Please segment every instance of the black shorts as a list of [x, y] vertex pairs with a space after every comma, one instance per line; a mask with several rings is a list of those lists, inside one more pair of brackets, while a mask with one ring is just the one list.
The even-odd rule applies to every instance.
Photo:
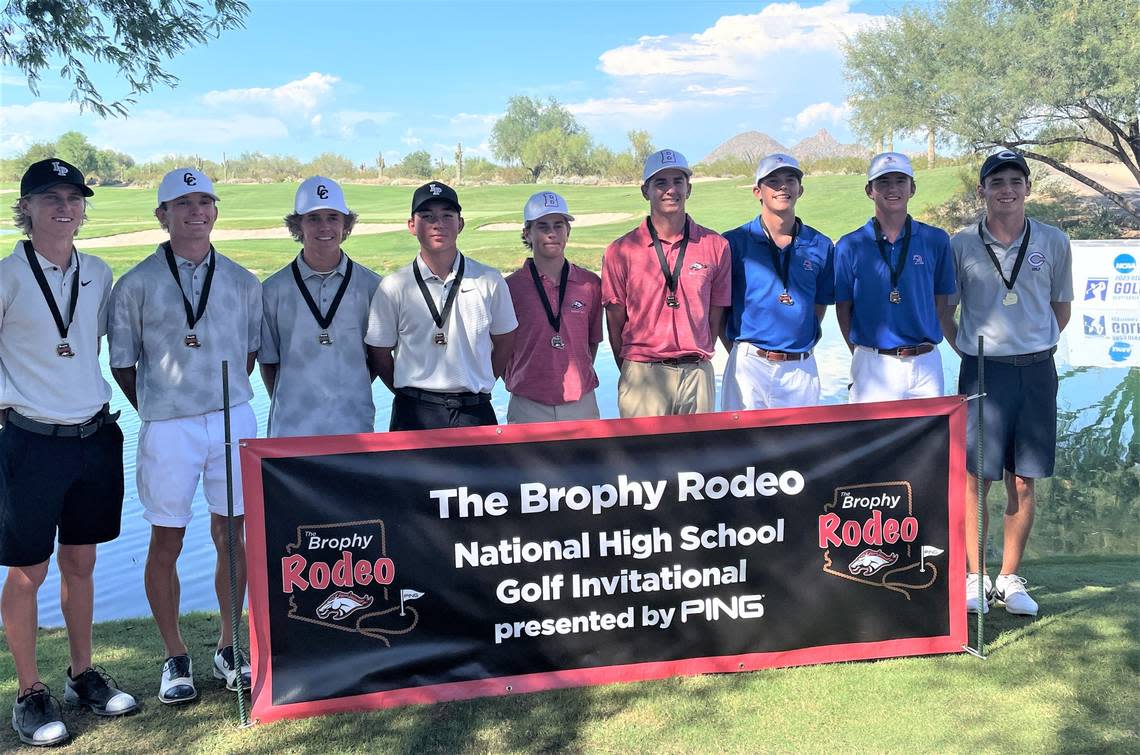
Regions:
[[[449, 406], [439, 403], [414, 398], [402, 392], [398, 389], [393, 401], [389, 431], [434, 429], [445, 428], [485, 426], [498, 424], [497, 418], [489, 397], [485, 400], [479, 399], [475, 404]], [[466, 400], [475, 401], [478, 394], [436, 394], [436, 396], [461, 396]]]
[[13, 567], [37, 565], [51, 558], [58, 529], [58, 541], [65, 545], [84, 545], [111, 541], [119, 535], [124, 488], [123, 477], [123, 435], [117, 424], [111, 421], [87, 438], [40, 435], [9, 424], [0, 429], [0, 565]]
[[[1003, 479], [1003, 470], [1028, 478], [1052, 477], [1055, 461], [1058, 380], [1054, 360], [1050, 358], [1020, 367], [986, 358], [985, 367], [985, 403], [983, 409], [983, 479], [994, 481]], [[959, 376], [959, 394], [972, 395], [978, 392], [978, 360], [975, 356], [963, 355]], [[972, 475], [977, 473], [977, 411], [971, 406], [968, 413], [967, 426], [967, 469]]]

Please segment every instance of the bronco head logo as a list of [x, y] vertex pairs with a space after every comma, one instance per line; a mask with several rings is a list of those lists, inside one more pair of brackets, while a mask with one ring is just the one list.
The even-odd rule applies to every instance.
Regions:
[[372, 605], [374, 598], [369, 595], [360, 596], [350, 591], [338, 591], [331, 594], [316, 608], [315, 612], [318, 617], [324, 619], [330, 617], [334, 620], [342, 620], [354, 612]]
[[849, 565], [848, 570], [853, 574], [868, 576], [874, 574], [885, 567], [898, 561], [898, 553], [887, 554], [878, 549], [864, 549]]

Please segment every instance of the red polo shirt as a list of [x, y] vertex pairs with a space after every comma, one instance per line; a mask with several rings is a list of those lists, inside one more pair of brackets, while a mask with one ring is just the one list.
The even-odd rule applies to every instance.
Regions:
[[[589, 348], [601, 342], [601, 279], [595, 274], [571, 264], [562, 305], [559, 334], [564, 344], [562, 350], [552, 346], [551, 341], [555, 334], [535, 287], [528, 262], [506, 278], [519, 324], [513, 353], [505, 371], [504, 382], [509, 392], [548, 406], [559, 405], [575, 401], [598, 386], [598, 380]], [[539, 274], [552, 310], [557, 308], [559, 280]]]
[[[731, 305], [731, 257], [727, 241], [720, 235], [695, 223], [686, 216], [690, 226], [690, 237], [676, 291], [680, 306], [673, 309], [666, 304], [667, 291], [664, 276], [648, 229], [647, 221], [609, 245], [603, 258], [602, 297], [604, 305], [619, 304], [625, 307], [628, 318], [623, 331], [622, 359], [645, 362], [698, 354], [708, 359], [714, 353], [715, 337], [709, 329], [709, 311], [712, 306], [727, 307]], [[661, 242], [670, 272], [674, 267], [680, 245], [680, 239], [675, 243]]]

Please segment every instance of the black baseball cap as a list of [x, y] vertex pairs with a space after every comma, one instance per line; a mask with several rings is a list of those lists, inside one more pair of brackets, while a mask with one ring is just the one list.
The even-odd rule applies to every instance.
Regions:
[[1024, 157], [1020, 154], [1011, 150], [1003, 150], [987, 157], [980, 170], [979, 183], [984, 183], [985, 178], [996, 171], [1008, 167], [1015, 167], [1024, 173], [1027, 179], [1030, 175], [1030, 169]]
[[26, 171], [21, 179], [20, 192], [22, 197], [43, 192], [57, 184], [69, 184], [78, 187], [86, 198], [94, 195], [93, 190], [86, 185], [84, 176], [78, 168], [58, 158], [49, 158], [32, 164]]
[[431, 201], [442, 201], [453, 205], [456, 211], [462, 211], [456, 192], [452, 188], [441, 182], [433, 181], [418, 188], [415, 192], [412, 199], [411, 212], [413, 216], [421, 206]]

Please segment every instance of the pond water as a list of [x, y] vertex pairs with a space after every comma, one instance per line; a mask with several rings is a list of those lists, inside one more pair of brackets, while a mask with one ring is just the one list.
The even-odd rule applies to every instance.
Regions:
[[[1027, 555], [1105, 553], [1140, 554], [1140, 456], [1136, 449], [1140, 419], [1140, 368], [1073, 367], [1069, 364], [1067, 339], [1063, 335], [1057, 358], [1060, 381], [1057, 476], [1039, 485], [1038, 513]], [[150, 615], [142, 584], [150, 528], [143, 518], [134, 485], [135, 447], [139, 421], [116, 387], [111, 408], [123, 410], [120, 421], [125, 437], [126, 494], [120, 538], [100, 547], [96, 571], [95, 621]], [[182, 611], [217, 610], [212, 577], [216, 559], [200, 492], [179, 565], [182, 588]], [[824, 403], [846, 403], [850, 356], [841, 338], [833, 313], [829, 311], [817, 353]], [[617, 417], [617, 370], [607, 345], [602, 344], [596, 363], [601, 382], [597, 395], [603, 418]], [[40, 592], [40, 624], [45, 627], [63, 624], [59, 606], [58, 572], [53, 561], [46, 585]], [[990, 564], [996, 563], [1004, 490], [996, 484], [989, 498], [994, 527], [990, 537]], [[377, 429], [387, 430], [392, 396], [379, 380], [374, 384]], [[263, 435], [269, 401], [255, 372], [253, 406]], [[959, 359], [945, 344], [941, 347], [948, 391], [955, 391]], [[500, 383], [494, 392], [493, 403], [500, 420], [505, 419], [508, 396]], [[110, 382], [109, 368], [104, 360], [104, 372]]]

